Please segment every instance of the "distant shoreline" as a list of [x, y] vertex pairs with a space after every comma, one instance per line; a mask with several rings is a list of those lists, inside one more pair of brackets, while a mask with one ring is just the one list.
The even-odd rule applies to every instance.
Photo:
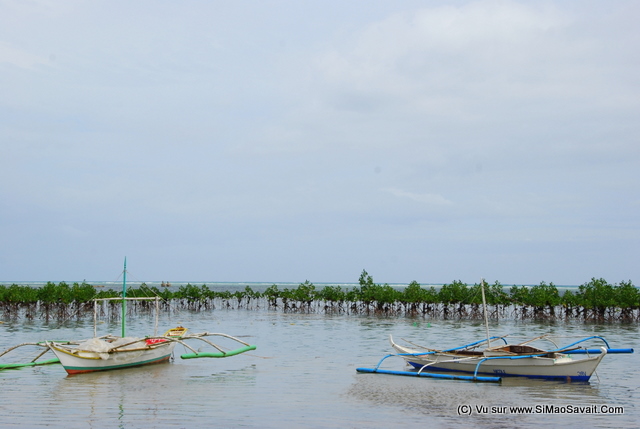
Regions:
[[[218, 289], [229, 286], [235, 288], [248, 286], [253, 287], [264, 287], [265, 289], [273, 285], [283, 288], [294, 288], [303, 283], [295, 282], [235, 282], [213, 281], [147, 281], [131, 281], [127, 280], [127, 287], [140, 287], [141, 285], [161, 287], [163, 283], [170, 283], [170, 288], [177, 288], [181, 286], [194, 285], [204, 285]], [[39, 287], [51, 283], [81, 284], [82, 282], [97, 287], [107, 287], [117, 289], [122, 287], [122, 281], [78, 281], [70, 282], [62, 280], [60, 281], [0, 281], [0, 286], [9, 286], [14, 285], [33, 287]], [[359, 287], [359, 283], [355, 282], [313, 282], [313, 284], [320, 287], [333, 286], [337, 286], [349, 288], [354, 287]], [[447, 283], [423, 283], [417, 282], [423, 287], [432, 287], [439, 288]], [[404, 288], [411, 283], [384, 283], [395, 288]], [[578, 289], [580, 285], [554, 285], [559, 289]], [[504, 287], [519, 286], [533, 287], [537, 285], [531, 284], [509, 284], [503, 284]]]

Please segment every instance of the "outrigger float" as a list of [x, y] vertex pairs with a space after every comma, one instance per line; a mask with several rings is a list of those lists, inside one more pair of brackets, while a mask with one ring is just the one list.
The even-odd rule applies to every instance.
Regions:
[[[597, 336], [587, 337], [563, 347], [558, 347], [550, 335], [543, 335], [518, 344], [507, 344], [506, 336], [496, 337], [489, 337], [483, 279], [482, 294], [487, 338], [458, 347], [442, 350], [425, 347], [410, 343], [414, 348], [396, 344], [391, 336], [388, 337], [392, 347], [397, 353], [384, 356], [374, 368], [357, 368], [357, 372], [438, 378], [484, 382], [501, 382], [503, 377], [522, 377], [587, 382], [605, 355], [617, 353], [634, 353], [632, 348], [612, 349], [604, 338]], [[414, 371], [397, 371], [381, 369], [381, 365], [387, 358], [400, 356]], [[549, 349], [535, 347], [529, 344], [540, 339], [552, 342], [553, 347]], [[601, 341], [605, 344], [599, 348], [589, 349], [579, 345], [590, 340]], [[491, 341], [502, 341], [505, 343], [492, 347]], [[572, 355], [586, 355], [586, 357], [576, 358]], [[457, 375], [461, 373], [469, 375]]]
[[[493, 337], [489, 340], [504, 341], [504, 345], [479, 349], [487, 344], [487, 340], [478, 341], [458, 347], [442, 350], [413, 345], [416, 348], [409, 348], [395, 343], [390, 335], [390, 344], [398, 352], [384, 356], [374, 368], [357, 368], [358, 372], [414, 376], [484, 382], [501, 382], [503, 377], [520, 377], [550, 379], [573, 381], [588, 381], [606, 354], [623, 353], [634, 353], [633, 349], [612, 349], [604, 338], [597, 336], [588, 337], [564, 347], [555, 346], [551, 349], [544, 349], [531, 346], [527, 344], [537, 340], [551, 340], [550, 336], [545, 335], [517, 344], [507, 344], [506, 336], [500, 337]], [[390, 357], [401, 357], [409, 366], [413, 367], [414, 371], [392, 371], [380, 368], [383, 362]], [[597, 349], [587, 349], [577, 345], [590, 340], [600, 340], [606, 345]], [[583, 358], [574, 359], [574, 355], [588, 355]]]
[[[211, 333], [207, 332], [188, 334], [186, 328], [179, 326], [167, 331], [162, 335], [157, 335], [159, 307], [159, 297], [151, 298], [126, 298], [126, 260], [125, 258], [122, 298], [94, 299], [94, 338], [81, 341], [48, 341], [23, 343], [0, 352], [0, 358], [8, 353], [26, 346], [32, 346], [41, 349], [39, 354], [29, 362], [0, 364], [0, 370], [60, 363], [68, 374], [75, 374], [118, 369], [166, 362], [170, 359], [177, 344], [181, 344], [191, 352], [180, 355], [181, 359], [208, 358], [223, 358], [233, 356], [257, 349], [255, 345], [251, 345], [235, 337], [221, 333]], [[140, 338], [126, 336], [126, 303], [132, 300], [155, 300], [156, 310], [155, 335]], [[122, 301], [121, 336], [108, 335], [97, 337], [97, 314], [100, 301]], [[212, 342], [206, 337], [222, 337], [239, 344], [238, 349], [226, 350], [221, 346]], [[200, 352], [185, 342], [190, 340], [198, 340], [213, 348], [213, 351]], [[53, 352], [56, 358], [38, 361], [49, 351]]]

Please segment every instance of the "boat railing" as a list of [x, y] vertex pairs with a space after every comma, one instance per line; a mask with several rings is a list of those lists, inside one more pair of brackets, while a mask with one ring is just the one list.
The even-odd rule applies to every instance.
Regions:
[[574, 354], [598, 354], [602, 352], [600, 348], [593, 349], [589, 349], [581, 346], [576, 348], [577, 345], [587, 341], [595, 339], [603, 342], [606, 347], [607, 353], [613, 354], [617, 354], [634, 353], [634, 348], [611, 348], [609, 344], [606, 339], [600, 336], [590, 336], [555, 350], [549, 350], [549, 352], [553, 352], [562, 353], [570, 352]]
[[[232, 356], [256, 349], [257, 347], [228, 334], [203, 332], [204, 333], [192, 334], [176, 339], [181, 343], [193, 352], [179, 356], [183, 359], [202, 358], [223, 358]], [[244, 345], [244, 346], [237, 349], [225, 351], [222, 347], [205, 338], [207, 336], [218, 336], [230, 339]], [[199, 352], [190, 347], [181, 340], [189, 340], [191, 339], [198, 339], [210, 345], [219, 351], [218, 353], [203, 352]]]
[[[444, 350], [439, 350], [429, 349], [425, 347], [414, 344], [408, 341], [403, 339], [405, 341], [417, 347], [422, 348], [430, 351], [427, 353], [441, 353], [452, 352], [465, 349], [471, 349], [476, 348], [483, 344], [487, 342], [487, 339], [477, 341], [464, 345], [457, 347]], [[495, 336], [488, 339], [491, 340], [501, 340], [507, 345], [508, 343], [504, 336]], [[389, 336], [391, 344], [395, 344], [391, 335]]]
[[475, 348], [480, 346], [481, 344], [489, 342], [491, 340], [497, 339], [499, 340], [500, 339], [504, 341], [505, 345], [508, 344], [508, 343], [504, 336], [496, 336], [489, 338], [489, 341], [485, 339], [474, 342], [461, 346], [454, 348], [448, 349], [441, 352], [450, 352], [462, 349], [471, 348], [469, 347]]
[[378, 363], [374, 368], [376, 371], [387, 358], [392, 357], [401, 356], [399, 357], [406, 356], [421, 356], [433, 354], [437, 353], [435, 352], [425, 352], [423, 353], [418, 353], [420, 354], [415, 353], [411, 353], [389, 354], [383, 357]]
[[605, 345], [607, 350], [611, 349], [611, 348], [608, 343], [603, 337], [599, 336], [593, 336], [585, 338], [584, 338], [580, 340], [566, 346], [552, 351], [560, 351], [564, 349], [567, 349], [571, 347], [589, 340], [594, 339], [598, 339], [602, 341]]
[[42, 342], [25, 342], [9, 348], [1, 352], [0, 353], [0, 357], [8, 354], [8, 353], [24, 346], [29, 346], [42, 347], [45, 349], [40, 353], [33, 359], [26, 363], [6, 363], [0, 364], [0, 370], [7, 369], [11, 369], [32, 366], [46, 365], [55, 363], [59, 363], [59, 359], [52, 359], [41, 361], [37, 360], [49, 351], [48, 346]]
[[[390, 354], [383, 357], [378, 363], [375, 367], [377, 370], [383, 362], [385, 360], [390, 357], [416, 357], [435, 354], [443, 353], [439, 351], [430, 351], [432, 352], [414, 353], [400, 353]], [[420, 372], [427, 367], [435, 363], [450, 362], [458, 362], [470, 359], [477, 358], [473, 356], [467, 357], [457, 357], [453, 359], [449, 360], [434, 362], [427, 364], [420, 368], [419, 372]]]
[[[146, 337], [146, 339], [165, 339], [166, 341], [173, 342], [180, 344], [191, 351], [192, 353], [180, 355], [182, 359], [186, 359], [206, 357], [211, 357], [218, 358], [231, 356], [255, 349], [257, 347], [230, 335], [222, 333], [217, 333], [203, 332], [201, 333], [189, 334], [179, 337], [158, 336]], [[226, 350], [222, 347], [205, 338], [203, 338], [209, 336], [217, 336], [227, 338], [235, 341], [243, 345], [244, 347], [232, 350]], [[218, 353], [200, 352], [185, 342], [189, 340], [198, 340], [202, 341], [216, 349]]]

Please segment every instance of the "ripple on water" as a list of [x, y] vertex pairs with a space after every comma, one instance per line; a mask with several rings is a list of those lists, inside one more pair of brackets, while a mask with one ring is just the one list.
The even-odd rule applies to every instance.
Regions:
[[[636, 355], [606, 356], [591, 383], [567, 383], [535, 380], [505, 379], [502, 384], [465, 382], [355, 373], [356, 366], [372, 367], [389, 351], [388, 334], [418, 343], [445, 347], [463, 344], [484, 337], [484, 326], [478, 323], [310, 314], [288, 314], [265, 311], [217, 311], [202, 313], [187, 313], [161, 318], [161, 327], [183, 324], [193, 332], [212, 331], [241, 336], [259, 347], [256, 351], [229, 359], [198, 359], [125, 370], [68, 377], [60, 367], [55, 365], [0, 372], [2, 426], [124, 427], [186, 427], [219, 426], [274, 427], [293, 426], [318, 427], [421, 427], [446, 428], [472, 424], [478, 427], [514, 427], [514, 417], [518, 427], [537, 427], [541, 425], [588, 425], [592, 427], [635, 427], [640, 399], [637, 383], [639, 372]], [[609, 325], [598, 327], [581, 324], [543, 324], [503, 321], [491, 325], [492, 332], [532, 337], [550, 331], [560, 335], [605, 335], [613, 347], [636, 347], [639, 327]], [[91, 322], [68, 322], [57, 328], [42, 321], [33, 321], [22, 325], [18, 321], [0, 325], [0, 351], [19, 342], [90, 337], [94, 331]], [[608, 405], [625, 407], [625, 415], [577, 415], [483, 414], [475, 411], [471, 416], [459, 416], [457, 411], [460, 404], [482, 407], [525, 406], [538, 404], [565, 405]], [[153, 324], [148, 317], [137, 317], [130, 321], [130, 332], [142, 331]], [[389, 369], [404, 369], [403, 360], [389, 362]], [[105, 323], [100, 327], [117, 333], [117, 324]]]

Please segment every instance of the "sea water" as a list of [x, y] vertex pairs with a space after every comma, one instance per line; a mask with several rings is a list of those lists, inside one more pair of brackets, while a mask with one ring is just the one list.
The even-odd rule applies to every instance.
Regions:
[[[507, 427], [574, 426], [636, 428], [640, 419], [639, 364], [637, 354], [607, 355], [588, 384], [509, 378], [497, 384], [356, 373], [357, 367], [372, 367], [391, 350], [388, 336], [434, 347], [452, 347], [483, 338], [486, 330], [482, 322], [315, 313], [289, 313], [264, 308], [260, 309], [223, 309], [175, 312], [160, 315], [161, 331], [181, 324], [193, 333], [206, 331], [228, 333], [257, 346], [257, 350], [230, 358], [181, 360], [182, 346], [176, 346], [174, 362], [137, 368], [69, 376], [59, 364], [0, 371], [0, 427], [140, 428], [247, 427], [375, 428], [412, 427], [448, 428], [470, 425], [483, 428]], [[613, 348], [638, 348], [638, 324], [616, 324], [597, 325], [578, 322], [527, 322], [506, 320], [490, 322], [491, 334], [533, 337], [549, 332], [566, 338], [564, 345], [582, 336], [603, 335]], [[22, 342], [47, 340], [84, 339], [93, 336], [93, 320], [57, 322], [19, 319], [0, 323], [0, 351]], [[153, 315], [134, 314], [128, 321], [128, 334], [142, 336], [153, 333]], [[120, 334], [119, 321], [100, 321], [98, 333]], [[390, 358], [383, 364], [386, 369], [405, 370], [405, 363], [399, 358]]]

